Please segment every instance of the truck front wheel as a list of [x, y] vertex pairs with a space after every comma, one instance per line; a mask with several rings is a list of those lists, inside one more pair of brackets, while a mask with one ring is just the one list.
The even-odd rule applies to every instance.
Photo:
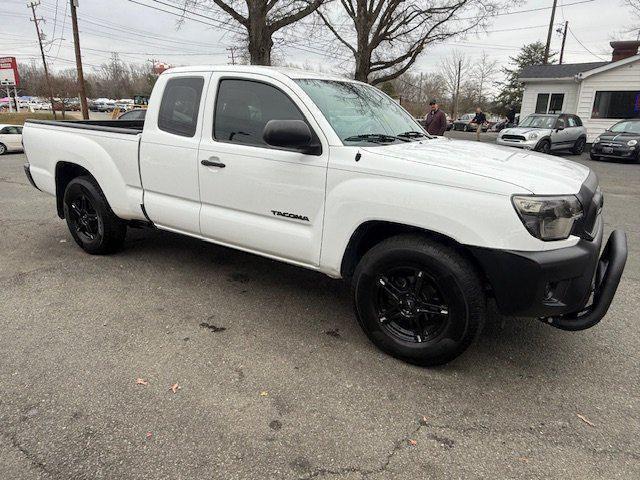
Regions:
[[82, 249], [91, 254], [97, 255], [113, 253], [122, 247], [126, 234], [126, 224], [113, 213], [99, 186], [91, 176], [81, 176], [71, 180], [65, 190], [63, 202], [64, 214], [69, 230], [75, 241]]
[[452, 248], [418, 235], [399, 235], [381, 242], [366, 253], [356, 268], [353, 281], [353, 292], [356, 312], [359, 323], [371, 341], [383, 351], [407, 362], [424, 366], [432, 366], [446, 363], [463, 353], [480, 332], [484, 323], [486, 301], [479, 277], [474, 268], [462, 255]]

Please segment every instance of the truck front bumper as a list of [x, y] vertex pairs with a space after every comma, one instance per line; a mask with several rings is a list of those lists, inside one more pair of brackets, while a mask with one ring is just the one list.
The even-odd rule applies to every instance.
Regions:
[[605, 316], [616, 292], [627, 258], [627, 244], [625, 232], [616, 229], [610, 236], [601, 256], [599, 256], [603, 234], [601, 221], [598, 232], [592, 241], [582, 239], [574, 246], [555, 250], [538, 252], [507, 251], [472, 247], [471, 251], [483, 268], [493, 291], [499, 311], [506, 315], [529, 317], [536, 317], [553, 326], [565, 330], [583, 330], [596, 324]]

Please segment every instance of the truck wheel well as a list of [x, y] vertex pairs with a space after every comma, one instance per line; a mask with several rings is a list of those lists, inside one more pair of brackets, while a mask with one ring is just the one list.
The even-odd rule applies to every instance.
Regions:
[[63, 199], [66, 188], [70, 181], [79, 176], [90, 176], [94, 178], [88, 170], [81, 166], [70, 162], [57, 162], [55, 171], [56, 193], [56, 199], [57, 213], [60, 218], [64, 218]]
[[476, 269], [481, 278], [486, 280], [484, 270], [476, 259], [467, 248], [452, 238], [434, 231], [398, 223], [383, 221], [369, 221], [360, 225], [352, 235], [345, 251], [341, 265], [341, 276], [345, 279], [349, 279], [352, 277], [357, 265], [362, 257], [373, 247], [382, 241], [393, 236], [404, 234], [419, 234], [426, 237], [455, 249], [469, 261]]

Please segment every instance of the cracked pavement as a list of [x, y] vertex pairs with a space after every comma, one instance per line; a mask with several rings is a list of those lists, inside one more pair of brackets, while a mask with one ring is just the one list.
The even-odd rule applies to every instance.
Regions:
[[[347, 286], [319, 274], [173, 234], [147, 230], [132, 230], [123, 253], [107, 257], [92, 257], [79, 250], [55, 212], [54, 199], [30, 187], [22, 170], [23, 154], [0, 156], [0, 478], [13, 479], [311, 479], [371, 479], [540, 478], [621, 479], [640, 478], [640, 385], [638, 320], [640, 280], [640, 165], [580, 161], [594, 168], [604, 189], [607, 230], [620, 226], [627, 231], [630, 251], [626, 271], [608, 316], [598, 327], [579, 333], [560, 332], [534, 320], [503, 318], [492, 312], [481, 338], [464, 356], [444, 367], [424, 370], [383, 355], [370, 344], [355, 322]], [[168, 389], [175, 382], [181, 387], [175, 394]], [[135, 385], [139, 377], [149, 385]]]

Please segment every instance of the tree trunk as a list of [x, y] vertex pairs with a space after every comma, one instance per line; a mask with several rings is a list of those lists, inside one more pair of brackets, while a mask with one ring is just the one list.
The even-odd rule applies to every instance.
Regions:
[[248, 37], [249, 41], [248, 48], [250, 56], [250, 63], [253, 65], [258, 65], [271, 66], [271, 52], [273, 45], [272, 34], [267, 25], [267, 10], [266, 8], [267, 2], [249, 2], [249, 9], [248, 24], [249, 22]]

